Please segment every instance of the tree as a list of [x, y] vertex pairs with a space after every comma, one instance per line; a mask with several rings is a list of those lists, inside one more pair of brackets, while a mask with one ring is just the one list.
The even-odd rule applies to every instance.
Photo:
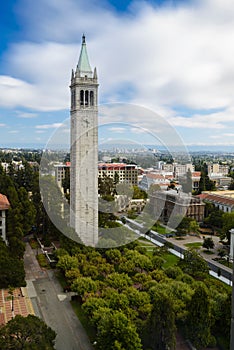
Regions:
[[119, 291], [122, 291], [129, 286], [132, 285], [132, 281], [130, 277], [126, 274], [122, 273], [122, 274], [115, 272], [111, 274], [110, 274], [105, 281], [107, 285]]
[[203, 277], [208, 273], [209, 269], [207, 264], [205, 260], [193, 249], [189, 249], [185, 251], [184, 252], [184, 259], [179, 261], [178, 265], [184, 272], [194, 277], [199, 278]]
[[204, 236], [203, 241], [203, 245], [202, 245], [205, 249], [210, 250], [208, 249], [213, 249], [214, 247], [214, 242], [212, 238], [210, 237], [205, 238]]
[[138, 334], [135, 326], [127, 317], [122, 311], [113, 311], [107, 308], [99, 308], [95, 314], [98, 313], [97, 332], [97, 349], [101, 350], [106, 349], [119, 349], [138, 350], [142, 349], [141, 341]]
[[188, 337], [191, 341], [193, 345], [199, 349], [208, 346], [211, 341], [211, 334], [210, 330], [211, 324], [211, 312], [210, 314], [211, 309], [209, 297], [207, 289], [203, 283], [199, 282], [196, 288], [191, 300], [188, 305], [187, 310], [188, 308], [188, 315], [186, 321], [186, 332]]
[[86, 293], [95, 293], [98, 289], [98, 283], [92, 280], [91, 277], [77, 277], [73, 282], [71, 288], [73, 292], [75, 292], [83, 299]]
[[54, 349], [54, 341], [57, 334], [41, 320], [35, 316], [31, 315], [24, 317], [17, 315], [4, 326], [0, 328], [0, 347], [2, 350], [6, 350], [10, 349], [19, 350], [23, 349], [28, 350], [35, 350], [39, 349], [42, 350], [47, 350]]
[[78, 261], [77, 257], [73, 256], [71, 256], [67, 254], [68, 255], [63, 255], [59, 257], [59, 260], [57, 264], [57, 267], [61, 268], [64, 272], [65, 271], [77, 268], [78, 266]]
[[194, 233], [198, 232], [199, 226], [196, 220], [192, 218], [187, 217], [183, 217], [183, 218], [177, 227], [177, 234], [180, 233], [185, 235], [191, 232], [195, 232]]
[[209, 215], [204, 219], [204, 223], [206, 223], [210, 225], [214, 226], [218, 228], [222, 228], [223, 224], [223, 217], [224, 213], [216, 207], [212, 206], [208, 206], [208, 203], [206, 203], [206, 208], [209, 213]]
[[141, 189], [137, 186], [133, 186], [133, 197], [131, 198], [136, 199], [146, 199], [147, 197], [147, 193], [143, 190]]
[[9, 248], [5, 244], [1, 239], [0, 241], [0, 288], [7, 288], [9, 285], [13, 287], [18, 287], [25, 286], [25, 273], [24, 268], [23, 261], [18, 259], [14, 254], [13, 256]]
[[231, 241], [230, 234], [230, 230], [234, 228], [234, 212], [230, 212], [232, 213], [224, 213], [223, 216], [223, 225], [220, 237], [222, 239], [227, 239], [228, 241], [229, 246], [230, 244], [230, 239]]
[[176, 329], [175, 324], [175, 316], [173, 304], [173, 300], [164, 292], [156, 290], [158, 288], [153, 287], [150, 292], [151, 297], [151, 301], [153, 305], [152, 311], [147, 326], [147, 330], [146, 334], [147, 338], [146, 342], [147, 346], [154, 350], [165, 350], [169, 348], [174, 350], [175, 346], [175, 333]]

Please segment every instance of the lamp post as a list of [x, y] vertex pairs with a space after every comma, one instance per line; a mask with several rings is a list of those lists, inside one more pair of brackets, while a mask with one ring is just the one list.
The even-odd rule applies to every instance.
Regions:
[[[230, 340], [230, 349], [234, 349], [234, 265], [233, 263], [232, 280], [232, 304], [231, 321], [231, 328], [230, 333], [231, 331]], [[234, 260], [234, 229], [232, 229], [229, 231], [231, 235], [230, 255]]]

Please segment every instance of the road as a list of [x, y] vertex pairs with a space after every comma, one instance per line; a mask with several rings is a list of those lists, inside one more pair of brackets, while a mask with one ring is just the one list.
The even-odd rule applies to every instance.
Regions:
[[57, 334], [55, 346], [56, 350], [94, 350], [89, 340], [83, 327], [72, 309], [69, 299], [68, 294], [62, 292], [61, 286], [56, 278], [53, 270], [42, 270], [38, 264], [34, 252], [27, 243], [24, 261], [25, 261], [26, 278], [27, 284], [28, 294], [32, 301], [36, 315], [40, 317], [45, 321], [47, 325], [54, 329]]

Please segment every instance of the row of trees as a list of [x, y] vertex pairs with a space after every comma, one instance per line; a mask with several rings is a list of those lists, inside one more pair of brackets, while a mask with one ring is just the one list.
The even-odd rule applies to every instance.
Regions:
[[228, 339], [230, 326], [231, 291], [221, 283], [210, 279], [206, 262], [193, 250], [185, 252], [185, 259], [180, 261], [177, 266], [163, 268], [165, 248], [156, 248], [152, 257], [147, 256], [145, 249], [140, 246], [137, 241], [124, 247], [99, 251], [76, 244], [69, 243], [57, 252], [58, 258], [58, 265], [71, 288], [78, 296], [84, 312], [89, 319], [96, 332], [97, 349], [126, 349], [130, 350], [147, 349], [174, 349], [175, 343], [176, 329], [182, 331], [193, 343], [199, 349], [216, 343], [215, 336], [222, 334]]
[[12, 163], [9, 164], [8, 172], [6, 173], [0, 164], [0, 192], [5, 195], [6, 195], [10, 203], [10, 207], [7, 213], [7, 239], [9, 244], [7, 246], [1, 242], [0, 247], [1, 254], [0, 256], [1, 262], [0, 267], [1, 271], [0, 284], [0, 288], [5, 288], [9, 285], [15, 286], [21, 286], [25, 284], [24, 279], [24, 274], [23, 257], [25, 249], [24, 237], [33, 230], [38, 233], [48, 232], [52, 235], [59, 236], [58, 232], [48, 217], [42, 204], [39, 186], [39, 173], [38, 168], [34, 168], [26, 161], [25, 161], [22, 169], [15, 169]]

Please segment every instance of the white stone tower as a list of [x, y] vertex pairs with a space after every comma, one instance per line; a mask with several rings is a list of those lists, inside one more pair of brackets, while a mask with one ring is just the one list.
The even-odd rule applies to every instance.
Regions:
[[92, 71], [89, 61], [86, 46], [85, 37], [83, 34], [82, 41], [82, 45], [79, 59], [75, 74], [72, 69], [71, 83], [70, 87], [71, 91], [71, 108], [70, 112], [71, 120], [71, 149], [70, 198], [70, 216], [71, 226], [75, 229], [76, 233], [85, 245], [95, 246], [98, 240], [98, 105], [98, 85], [96, 68]]

